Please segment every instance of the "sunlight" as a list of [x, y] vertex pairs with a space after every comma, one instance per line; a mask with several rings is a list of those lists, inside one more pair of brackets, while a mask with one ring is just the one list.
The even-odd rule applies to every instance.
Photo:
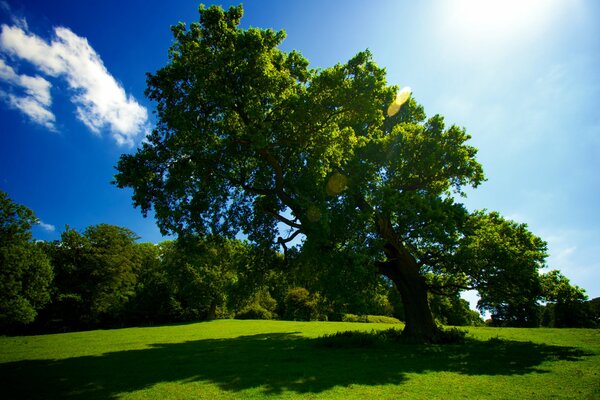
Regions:
[[557, 11], [566, 3], [560, 0], [547, 0], [543, 1], [535, 0], [458, 0], [446, 2], [442, 15], [450, 30], [461, 39], [484, 42], [513, 40], [540, 30], [546, 27], [553, 18], [558, 15]]

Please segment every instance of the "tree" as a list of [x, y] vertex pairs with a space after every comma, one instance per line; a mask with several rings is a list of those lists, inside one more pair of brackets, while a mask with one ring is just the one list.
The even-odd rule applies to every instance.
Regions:
[[60, 319], [69, 326], [88, 326], [100, 323], [109, 323], [122, 322], [126, 305], [135, 293], [136, 282], [141, 263], [141, 257], [135, 243], [137, 235], [127, 228], [104, 224], [87, 227], [82, 234], [68, 227], [61, 236], [61, 240], [49, 246], [48, 251], [56, 271], [55, 288], [55, 299], [49, 312], [56, 319]]
[[142, 243], [137, 245], [137, 249], [141, 257], [141, 264], [137, 279], [135, 290], [135, 296], [131, 298], [126, 307], [128, 318], [130, 322], [139, 323], [160, 323], [171, 322], [176, 320], [175, 316], [174, 303], [171, 290], [172, 286], [169, 281], [167, 272], [165, 266], [162, 261], [165, 250], [170, 247], [170, 242], [164, 242], [157, 245], [150, 243]]
[[37, 312], [50, 300], [50, 289], [53, 278], [53, 271], [48, 259], [39, 246], [32, 242], [31, 227], [39, 222], [32, 211], [25, 206], [14, 203], [5, 192], [0, 191], [0, 329], [4, 329], [33, 322], [37, 316]]
[[220, 314], [226, 313], [228, 289], [236, 283], [238, 266], [246, 260], [244, 252], [247, 250], [241, 242], [215, 236], [200, 237], [188, 236], [171, 243], [171, 246], [165, 248], [163, 255], [163, 262], [169, 283], [172, 285], [171, 292], [179, 310], [179, 319], [187, 320], [206, 319], [214, 319]]
[[545, 266], [546, 252], [546, 243], [527, 229], [527, 225], [505, 219], [495, 212], [487, 213], [480, 211], [470, 216], [465, 236], [460, 245], [456, 257], [457, 268], [453, 271], [464, 273], [467, 284], [478, 290], [480, 297], [478, 308], [483, 311], [489, 311], [495, 324], [515, 326], [539, 326], [539, 311], [538, 301], [542, 298], [539, 270]]
[[548, 303], [545, 310], [545, 324], [554, 327], [588, 327], [594, 325], [591, 316], [589, 305], [586, 303], [587, 297], [584, 290], [577, 286], [572, 286], [569, 280], [557, 270], [552, 270], [540, 276], [543, 297]]
[[[228, 9], [200, 7], [200, 21], [187, 27], [182, 22], [172, 28], [175, 40], [166, 66], [148, 76], [146, 96], [157, 102], [158, 125], [135, 154], [122, 154], [117, 166], [116, 185], [133, 188], [133, 202], [145, 215], [153, 207], [159, 228], [164, 233], [232, 236], [241, 231], [257, 244], [271, 248], [280, 245], [285, 254], [293, 240], [304, 234], [302, 251], [317, 254], [354, 253], [395, 284], [403, 302], [406, 325], [403, 335], [417, 341], [435, 341], [438, 333], [426, 296], [432, 287], [426, 276], [454, 277], [433, 282], [438, 292], [445, 283], [455, 289], [474, 268], [451, 262], [468, 229], [468, 211], [454, 197], [464, 194], [464, 187], [477, 187], [484, 179], [482, 168], [475, 158], [477, 150], [466, 143], [470, 137], [461, 127], [446, 127], [441, 116], [428, 117], [406, 89], [397, 94], [399, 88], [386, 84], [385, 70], [377, 66], [368, 51], [360, 52], [346, 63], [320, 70], [308, 69], [308, 61], [295, 51], [285, 53], [278, 48], [286, 33], [252, 28], [245, 30], [238, 28], [243, 13], [241, 6]], [[327, 267], [345, 268], [342, 262]], [[289, 229], [277, 229], [281, 223]]]
[[461, 298], [458, 292], [452, 296], [443, 296], [430, 294], [430, 303], [433, 314], [439, 322], [445, 325], [463, 326], [478, 325], [482, 325], [484, 321], [483, 320], [478, 312], [470, 309], [469, 302]]

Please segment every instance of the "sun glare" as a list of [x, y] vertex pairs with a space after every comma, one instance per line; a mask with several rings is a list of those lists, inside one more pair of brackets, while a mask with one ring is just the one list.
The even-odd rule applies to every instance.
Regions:
[[449, 25], [450, 29], [460, 36], [476, 41], [483, 40], [487, 41], [491, 40], [504, 41], [539, 31], [545, 27], [548, 22], [556, 16], [558, 9], [566, 2], [559, 0], [457, 0], [446, 2], [446, 8], [443, 17]]

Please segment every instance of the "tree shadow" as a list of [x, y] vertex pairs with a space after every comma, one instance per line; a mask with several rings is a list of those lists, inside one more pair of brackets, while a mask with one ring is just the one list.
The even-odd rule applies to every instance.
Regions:
[[286, 391], [300, 393], [319, 393], [334, 387], [355, 384], [366, 385], [401, 384], [407, 380], [407, 374], [445, 371], [468, 375], [517, 375], [549, 372], [541, 367], [542, 362], [560, 360], [577, 361], [589, 355], [579, 349], [522, 342], [491, 340], [487, 342], [471, 341], [464, 344], [439, 346], [388, 344], [371, 348], [331, 349], [316, 345], [317, 341], [291, 332], [263, 334], [227, 339], [211, 339], [172, 344], [155, 344], [146, 349], [108, 353], [98, 356], [87, 356], [58, 360], [29, 360], [0, 364], [0, 377], [3, 395], [10, 399], [65, 398], [77, 399], [114, 398], [121, 394], [149, 388], [161, 382], [189, 382], [200, 381], [217, 384], [222, 390], [234, 392], [257, 388], [265, 394], [279, 394]]

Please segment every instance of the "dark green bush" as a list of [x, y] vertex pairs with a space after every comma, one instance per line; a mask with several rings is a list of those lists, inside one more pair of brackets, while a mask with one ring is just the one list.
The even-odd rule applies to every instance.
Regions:
[[316, 299], [313, 298], [307, 289], [303, 288], [293, 288], [288, 291], [285, 300], [285, 319], [292, 320], [299, 320], [306, 321], [319, 319], [318, 305]]
[[[389, 343], [413, 343], [407, 341], [402, 335], [402, 331], [394, 328], [384, 330], [373, 330], [369, 332], [357, 331], [344, 331], [322, 336], [317, 339], [317, 345], [330, 348], [357, 348], [372, 347]], [[440, 329], [438, 334], [434, 340], [434, 344], [455, 344], [464, 343], [467, 332], [454, 328], [448, 329]]]
[[248, 305], [241, 310], [235, 315], [235, 319], [259, 319], [268, 320], [273, 318], [273, 313], [263, 307], [260, 304], [254, 303]]
[[386, 316], [378, 315], [358, 315], [352, 314], [346, 313], [348, 314], [343, 314], [341, 320], [344, 322], [353, 322], [372, 323], [376, 323], [397, 324], [402, 322], [396, 318]]

